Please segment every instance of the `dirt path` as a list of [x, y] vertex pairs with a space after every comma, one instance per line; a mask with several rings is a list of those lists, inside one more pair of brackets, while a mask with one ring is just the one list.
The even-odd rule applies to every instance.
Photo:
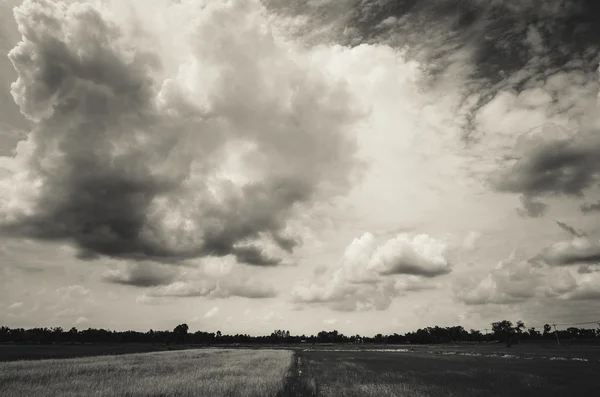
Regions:
[[284, 388], [278, 395], [278, 397], [289, 397], [293, 396], [304, 397], [314, 397], [318, 396], [318, 385], [314, 384], [314, 381], [310, 382], [307, 378], [302, 356], [300, 352], [295, 351], [289, 373], [286, 378]]

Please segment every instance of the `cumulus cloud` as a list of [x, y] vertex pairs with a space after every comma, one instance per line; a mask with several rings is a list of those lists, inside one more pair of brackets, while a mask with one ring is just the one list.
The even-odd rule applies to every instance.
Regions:
[[512, 304], [526, 301], [536, 297], [548, 297], [559, 296], [574, 291], [577, 287], [577, 281], [567, 269], [553, 269], [545, 266], [533, 264], [526, 260], [519, 260], [513, 257], [507, 260], [500, 262], [496, 268], [482, 279], [478, 280], [469, 280], [465, 283], [458, 282], [455, 286], [455, 293], [458, 299], [469, 305], [500, 304]]
[[170, 284], [149, 289], [144, 295], [150, 298], [165, 298], [174, 297], [178, 298], [191, 297], [205, 297], [211, 299], [222, 299], [232, 297], [240, 297], [252, 299], [267, 299], [277, 296], [277, 292], [272, 286], [258, 280], [252, 278], [244, 279], [235, 278], [235, 275], [230, 277], [219, 279], [214, 279], [206, 278], [201, 280], [185, 281], [176, 281]]
[[581, 280], [577, 289], [569, 293], [565, 297], [565, 299], [578, 301], [591, 300], [597, 301], [600, 300], [600, 272], [593, 272], [582, 276]]
[[147, 287], [171, 284], [179, 274], [179, 270], [173, 267], [155, 263], [140, 263], [135, 262], [131, 263], [122, 263], [118, 268], [109, 270], [103, 275], [103, 280], [106, 282], [133, 286], [138, 287]]
[[504, 170], [496, 176], [495, 186], [498, 190], [507, 192], [522, 193], [528, 196], [534, 196], [558, 194], [573, 196], [581, 196], [585, 189], [597, 182], [600, 171], [600, 162], [597, 155], [600, 150], [600, 142], [597, 138], [595, 133], [585, 134], [581, 133], [576, 136], [554, 139], [545, 136], [528, 136], [526, 141], [522, 143], [525, 147], [522, 154], [513, 165]]
[[264, 249], [259, 247], [253, 246], [242, 246], [238, 247], [234, 247], [233, 253], [239, 262], [257, 266], [275, 266], [279, 265], [283, 261], [279, 258], [271, 257], [266, 254]]
[[3, 144], [0, 148], [0, 168], [3, 168], [8, 171], [13, 171], [12, 166], [14, 165], [9, 160], [8, 156], [11, 156], [13, 151], [12, 148], [14, 148], [18, 142], [26, 138], [27, 134], [23, 131], [13, 128], [0, 122], [0, 142]]
[[445, 256], [448, 245], [444, 242], [423, 234], [410, 238], [407, 234], [402, 234], [388, 241], [376, 249], [370, 258], [369, 267], [376, 270], [381, 275], [403, 274], [430, 277], [434, 277], [451, 272], [450, 264]]
[[600, 263], [600, 241], [595, 240], [585, 236], [578, 236], [571, 240], [557, 242], [544, 249], [536, 258], [550, 265], [555, 266], [567, 266], [579, 264], [595, 264]]
[[284, 233], [287, 222], [298, 206], [308, 207], [316, 200], [326, 200], [347, 190], [354, 176], [356, 146], [346, 133], [362, 115], [343, 83], [309, 62], [312, 53], [270, 30], [268, 13], [258, 1], [212, 2], [200, 7], [189, 2], [173, 4], [161, 15], [168, 20], [171, 46], [162, 45], [164, 38], [151, 22], [142, 27], [119, 12], [118, 2], [106, 2], [102, 5], [26, 0], [14, 13], [23, 40], [8, 55], [19, 75], [11, 90], [16, 103], [35, 126], [26, 139], [18, 144], [14, 164], [18, 168], [11, 178], [0, 181], [0, 222], [5, 235], [51, 240], [70, 240], [78, 246], [82, 259], [104, 256], [140, 260], [173, 261], [192, 257], [234, 255], [240, 261], [261, 266], [276, 266], [279, 260], [263, 254], [260, 247], [270, 242], [288, 253], [298, 242]]
[[346, 248], [342, 257], [333, 268], [333, 273], [324, 272], [318, 275], [314, 281], [297, 283], [292, 292], [293, 302], [304, 304], [328, 304], [333, 310], [350, 311], [385, 310], [390, 306], [393, 298], [410, 291], [416, 291], [434, 287], [427, 279], [445, 274], [451, 271], [449, 262], [445, 259], [446, 244], [427, 235], [418, 235], [412, 238], [407, 234], [401, 234], [378, 246], [375, 237], [369, 232], [356, 239]]
[[[496, 191], [521, 194], [523, 209], [519, 211], [523, 216], [538, 217], [543, 216], [547, 206], [537, 198], [558, 196], [569, 197], [582, 197], [587, 189], [597, 185], [600, 174], [598, 124], [596, 117], [598, 84], [597, 77], [591, 77], [573, 72], [569, 74], [557, 74], [547, 79], [545, 85], [521, 91], [519, 98], [530, 93], [528, 100], [530, 104], [523, 102], [510, 111], [500, 107], [498, 96], [488, 104], [490, 121], [481, 123], [481, 128], [497, 132], [504, 147], [513, 146], [508, 152], [502, 147], [499, 151], [507, 154], [499, 161], [500, 169], [491, 176], [491, 185]], [[582, 211], [593, 211], [593, 205], [583, 205]], [[482, 120], [488, 109], [483, 108], [477, 116]], [[517, 139], [511, 144], [512, 137], [516, 135]], [[494, 120], [498, 120], [499, 124], [493, 125]]]
[[[514, 254], [506, 260], [500, 262], [495, 269], [480, 279], [457, 280], [454, 287], [456, 297], [461, 301], [469, 305], [502, 304], [513, 304], [525, 302], [534, 299], [554, 298], [564, 300], [591, 300], [600, 298], [600, 273], [596, 265], [588, 265], [600, 261], [598, 243], [592, 244], [587, 237], [576, 237], [573, 241], [556, 243], [546, 249], [542, 253], [531, 259], [521, 259]], [[574, 266], [582, 263], [587, 265], [579, 268], [577, 272], [572, 271]]]
[[[600, 150], [597, 112], [599, 45], [593, 37], [599, 33], [594, 27], [596, 7], [590, 3], [580, 2], [522, 2], [525, 6], [516, 6], [510, 1], [499, 1], [487, 9], [499, 12], [502, 18], [493, 17], [481, 25], [486, 43], [477, 43], [475, 52], [486, 56], [478, 57], [476, 61], [480, 75], [467, 97], [475, 99], [470, 106], [468, 140], [473, 146], [486, 147], [488, 155], [496, 158], [496, 169], [490, 179], [492, 189], [500, 192], [520, 194], [522, 205], [519, 214], [526, 217], [542, 217], [547, 211], [547, 205], [541, 199], [548, 197], [582, 197], [589, 188], [597, 185], [600, 164], [597, 160]], [[567, 27], [574, 20], [581, 21], [586, 20], [590, 23], [577, 32]]]

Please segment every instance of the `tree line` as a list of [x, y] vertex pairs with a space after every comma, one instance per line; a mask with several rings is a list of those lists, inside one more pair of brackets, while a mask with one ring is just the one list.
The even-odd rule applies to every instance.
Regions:
[[421, 344], [495, 342], [505, 342], [509, 346], [524, 340], [545, 340], [600, 339], [600, 328], [592, 329], [572, 327], [562, 330], [555, 330], [547, 323], [540, 331], [533, 327], [527, 328], [521, 320], [514, 324], [506, 319], [492, 323], [489, 334], [473, 329], [468, 331], [461, 326], [443, 327], [436, 326], [423, 328], [403, 334], [396, 333], [385, 335], [380, 333], [373, 336], [345, 335], [336, 330], [319, 332], [315, 335], [292, 335], [289, 330], [276, 330], [269, 335], [255, 336], [244, 334], [228, 335], [220, 331], [214, 332], [199, 331], [190, 332], [187, 324], [179, 324], [172, 330], [156, 331], [152, 329], [146, 332], [132, 331], [116, 331], [91, 328], [80, 330], [74, 327], [66, 331], [60, 327], [46, 328], [11, 328], [4, 326], [0, 327], [0, 343], [29, 344], [64, 344], [127, 343], [176, 344], [195, 344], [204, 345], [259, 344], [334, 343], [357, 344]]

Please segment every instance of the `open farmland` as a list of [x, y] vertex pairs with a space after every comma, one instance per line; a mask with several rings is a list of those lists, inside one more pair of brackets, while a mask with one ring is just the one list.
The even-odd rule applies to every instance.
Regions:
[[598, 383], [597, 376], [600, 364], [593, 361], [554, 360], [537, 358], [517, 358], [434, 354], [422, 352], [364, 351], [339, 351], [314, 350], [298, 352], [293, 365], [296, 376], [295, 380], [287, 386], [289, 395], [304, 396], [404, 396], [419, 397], [454, 396], [459, 397], [482, 396], [490, 397], [497, 396], [596, 396]]
[[53, 359], [60, 359], [84, 357], [144, 353], [186, 349], [190, 346], [172, 345], [168, 346], [160, 344], [124, 344], [117, 343], [113, 344], [67, 344], [41, 345], [31, 344], [27, 345], [17, 344], [0, 344], [0, 362], [5, 361], [30, 360]]
[[121, 396], [136, 397], [159, 396], [163, 397], [180, 396], [243, 396], [252, 397], [275, 396], [282, 390], [292, 357], [292, 352], [281, 350], [216, 350], [194, 350], [55, 360], [0, 362], [0, 393], [1, 397], [77, 396], [112, 397]]
[[0, 393], [1, 397], [32, 396], [272, 396], [280, 397], [295, 396], [306, 397], [329, 396], [414, 396], [418, 397], [457, 396], [463, 397], [480, 396], [595, 396], [600, 358], [600, 350], [594, 347], [521, 346], [509, 349], [498, 346], [331, 346], [281, 346], [276, 349], [205, 349], [54, 360], [0, 362]]

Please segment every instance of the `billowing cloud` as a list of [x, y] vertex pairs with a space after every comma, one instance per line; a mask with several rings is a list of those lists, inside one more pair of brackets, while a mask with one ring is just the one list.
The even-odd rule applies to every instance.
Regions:
[[122, 263], [118, 268], [109, 270], [103, 276], [104, 281], [111, 283], [127, 285], [138, 287], [147, 287], [163, 285], [167, 285], [174, 281], [179, 273], [179, 269], [173, 267], [155, 263], [140, 263], [135, 262], [131, 263]]
[[448, 244], [424, 234], [418, 235], [412, 238], [405, 234], [401, 234], [395, 238], [387, 241], [386, 243], [376, 249], [370, 258], [369, 267], [376, 270], [381, 275], [403, 274], [430, 277], [434, 277], [451, 272], [450, 264], [445, 256]]
[[510, 259], [500, 262], [496, 268], [482, 279], [469, 281], [464, 284], [459, 283], [455, 284], [455, 293], [458, 299], [469, 305], [500, 304], [507, 304], [523, 302], [536, 297], [548, 297], [559, 296], [574, 291], [577, 287], [577, 281], [567, 269], [554, 269], [541, 265], [535, 265], [526, 260], [521, 260], [511, 257]]
[[327, 304], [334, 310], [349, 311], [384, 310], [388, 308], [394, 298], [408, 292], [432, 288], [432, 284], [426, 280], [447, 273], [452, 269], [444, 256], [446, 244], [427, 235], [418, 235], [412, 238], [406, 234], [401, 234], [378, 246], [372, 233], [366, 233], [362, 236], [354, 240], [346, 249], [342, 257], [332, 269], [334, 273], [320, 272], [314, 281], [297, 283], [292, 292], [293, 302], [304, 304]]
[[539, 136], [530, 136], [522, 144], [528, 146], [523, 149], [523, 155], [518, 158], [514, 164], [500, 173], [495, 181], [495, 186], [497, 190], [524, 194], [528, 196], [534, 196], [558, 194], [574, 196], [581, 196], [584, 190], [597, 182], [600, 174], [600, 162], [597, 155], [600, 151], [600, 142], [597, 138], [595, 132], [588, 135], [583, 134], [572, 137], [553, 139], [547, 135]]
[[3, 144], [0, 148], [0, 169], [4, 168], [9, 171], [13, 171], [10, 167], [13, 165], [9, 161], [7, 157], [12, 155], [12, 148], [14, 148], [18, 142], [26, 138], [26, 133], [20, 130], [11, 127], [0, 122], [0, 142]]
[[206, 278], [201, 280], [185, 281], [176, 281], [170, 284], [149, 289], [144, 295], [151, 298], [166, 298], [205, 297], [211, 299], [222, 299], [232, 297], [240, 297], [252, 299], [265, 299], [277, 296], [277, 292], [273, 287], [253, 278], [244, 279], [244, 280], [232, 276], [227, 278], [217, 279]]
[[521, 91], [514, 101], [521, 100], [519, 104], [511, 104], [512, 108], [501, 105], [500, 94], [481, 110], [477, 116], [482, 128], [498, 134], [496, 138], [504, 147], [498, 149], [505, 156], [499, 160], [500, 169], [492, 175], [491, 185], [496, 191], [520, 194], [523, 208], [520, 212], [523, 216], [538, 217], [543, 216], [547, 206], [537, 198], [561, 196], [574, 198], [583, 196], [587, 189], [596, 186], [600, 175], [598, 124], [596, 117], [598, 84], [597, 76], [576, 72], [558, 72], [547, 79], [543, 84]]
[[573, 300], [578, 301], [584, 301], [589, 300], [600, 301], [600, 272], [594, 272], [583, 275], [581, 278], [581, 280], [577, 289], [566, 295], [565, 299]]
[[557, 242], [544, 249], [537, 258], [552, 266], [566, 266], [580, 264], [595, 264], [600, 263], [600, 241], [584, 236], [579, 236], [571, 240], [565, 241]]
[[506, 260], [500, 262], [495, 269], [479, 280], [457, 280], [454, 287], [456, 297], [461, 301], [469, 305], [502, 304], [513, 304], [525, 302], [534, 299], [541, 299], [554, 298], [562, 300], [590, 300], [600, 298], [600, 273], [595, 265], [587, 265], [583, 272], [581, 266], [577, 272], [572, 271], [575, 264], [598, 263], [598, 244], [592, 245], [588, 238], [577, 237], [571, 242], [562, 242], [554, 244], [533, 259], [521, 259], [514, 254]]
[[238, 247], [234, 247], [233, 253], [239, 262], [244, 263], [251, 265], [262, 266], [274, 266], [278, 265], [283, 261], [279, 258], [271, 257], [266, 254], [265, 253], [264, 249], [254, 246], [242, 246]]
[[222, 256], [230, 254], [251, 265], [270, 266], [280, 263], [247, 243], [271, 242], [288, 253], [297, 242], [284, 234], [287, 222], [297, 207], [309, 207], [314, 200], [325, 200], [348, 190], [356, 169], [355, 145], [347, 132], [362, 115], [341, 80], [329, 77], [322, 67], [310, 64], [311, 50], [303, 49], [270, 29], [268, 15], [259, 1], [212, 2], [203, 7], [186, 2], [171, 5], [161, 16], [169, 20], [169, 46], [162, 46], [161, 31], [152, 31], [152, 22], [141, 27], [118, 12], [117, 3], [105, 3], [106, 9], [89, 4], [26, 0], [14, 13], [23, 39], [9, 54], [19, 77], [12, 87], [13, 98], [34, 126], [27, 139], [18, 144], [13, 178], [0, 180], [0, 224], [5, 235], [51, 240], [70, 240], [78, 246], [82, 259], [104, 255], [123, 259], [170, 261], [209, 255]]

